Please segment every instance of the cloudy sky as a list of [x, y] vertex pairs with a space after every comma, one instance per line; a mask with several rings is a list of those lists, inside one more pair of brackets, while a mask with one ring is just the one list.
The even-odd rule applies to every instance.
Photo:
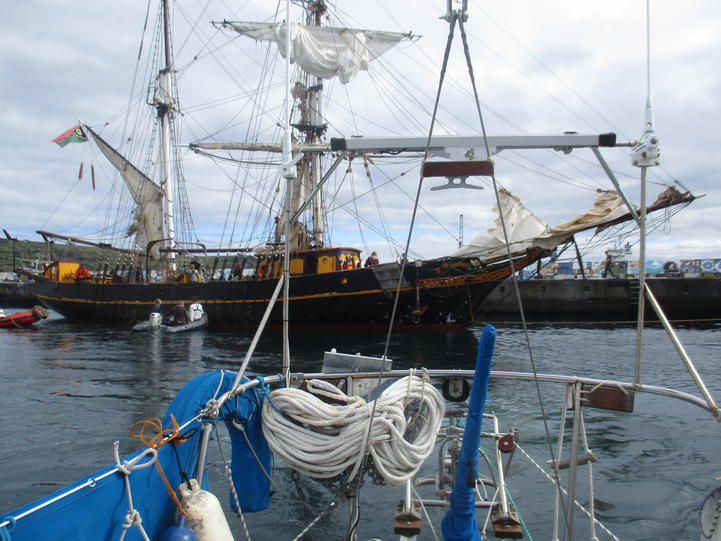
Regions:
[[[3, 44], [0, 54], [0, 118], [2, 122], [0, 205], [2, 227], [22, 239], [38, 240], [37, 228], [75, 235], [98, 230], [107, 216], [110, 185], [98, 164], [98, 188], [93, 192], [87, 174], [78, 181], [79, 164], [95, 164], [97, 158], [88, 144], [59, 147], [50, 141], [81, 119], [119, 141], [134, 76], [141, 81], [146, 74], [134, 71], [145, 20], [151, 28], [158, 8], [143, 1], [99, 2], [92, 0], [28, 1], [7, 4], [0, 22]], [[617, 132], [620, 142], [641, 136], [646, 90], [645, 1], [609, 0], [600, 3], [565, 0], [477, 1], [470, 1], [467, 31], [484, 121], [489, 134], [541, 134]], [[662, 258], [721, 257], [721, 199], [718, 125], [721, 115], [721, 3], [709, 0], [651, 1], [651, 90], [662, 151], [662, 166], [649, 171], [651, 199], [675, 178], [694, 193], [706, 195], [652, 233], [648, 256]], [[329, 136], [427, 135], [449, 25], [442, 20], [444, 0], [342, 2], [341, 4], [331, 24], [407, 32], [421, 37], [389, 52], [348, 86], [326, 82]], [[258, 8], [249, 2], [177, 0], [173, 3], [175, 46], [186, 140], [242, 140], [245, 110], [236, 99], [253, 95], [268, 47], [215, 30], [209, 22], [227, 19], [272, 21], [277, 6], [266, 1]], [[590, 151], [577, 151], [568, 157], [545, 151], [527, 157], [515, 154], [497, 156], [497, 179], [551, 226], [564, 221], [592, 205], [594, 187], [611, 188]], [[490, 224], [493, 193], [485, 191], [422, 192], [420, 218], [414, 237], [421, 255], [436, 256], [451, 252], [457, 242], [459, 215], [463, 213], [465, 239]], [[380, 196], [384, 214], [377, 217], [363, 201], [351, 211], [369, 218], [363, 232], [348, 217], [335, 219], [334, 243], [353, 243], [354, 235], [363, 234], [364, 252], [376, 248], [390, 257], [392, 249], [371, 230], [392, 229], [402, 241], [410, 214], [408, 194], [414, 194], [418, 169], [401, 160], [382, 171], [383, 159], [369, 167], [375, 185], [393, 180], [394, 188]], [[195, 157], [185, 165], [190, 203], [199, 239], [212, 245], [220, 241], [219, 228], [228, 221], [229, 198], [237, 197], [227, 172], [219, 174], [219, 164]], [[457, 31], [434, 133], [476, 134], [481, 128]], [[608, 149], [603, 152], [633, 202], [638, 202], [638, 169], [631, 167], [627, 149]], [[365, 191], [363, 163], [356, 160], [353, 169], [356, 190]], [[587, 248], [591, 259], [603, 251], [610, 239]], [[217, 52], [231, 69], [210, 57]], [[348, 210], [351, 205], [339, 199], [335, 206]], [[147, 33], [142, 52], [151, 49]], [[210, 104], [225, 104], [227, 109], [211, 109]], [[280, 110], [266, 106], [271, 116]]]

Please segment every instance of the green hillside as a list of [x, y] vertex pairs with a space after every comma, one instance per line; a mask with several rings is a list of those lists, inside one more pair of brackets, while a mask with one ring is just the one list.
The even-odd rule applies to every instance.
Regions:
[[[54, 259], [65, 259], [84, 263], [90, 270], [98, 267], [98, 258], [102, 257], [98, 248], [66, 244], [54, 243], [52, 257], [47, 246], [46, 242], [18, 240], [15, 244], [16, 267], [35, 267], [37, 263], [47, 263]], [[0, 272], [11, 272], [13, 268], [13, 242], [2, 237], [0, 241]], [[183, 260], [188, 261], [192, 259], [198, 260], [205, 267], [210, 268], [225, 263], [227, 268], [232, 266], [234, 255], [220, 256], [217, 261], [214, 256], [189, 255], [179, 259], [181, 265]], [[119, 264], [123, 265], [125, 256], [116, 252], [105, 252], [104, 256], [112, 261], [111, 265]]]
[[[17, 265], [20, 266], [29, 261], [36, 262], [48, 262], [50, 258], [47, 244], [43, 242], [22, 240], [18, 240], [15, 244], [15, 254]], [[75, 260], [91, 266], [96, 259], [97, 249], [72, 245], [53, 244], [53, 250], [56, 258]], [[13, 264], [13, 242], [6, 239], [0, 239], [0, 272], [11, 272]]]

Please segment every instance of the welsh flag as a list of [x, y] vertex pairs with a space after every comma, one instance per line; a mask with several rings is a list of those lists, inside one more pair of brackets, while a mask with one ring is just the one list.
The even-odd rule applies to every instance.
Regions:
[[76, 126], [68, 130], [52, 140], [61, 147], [63, 147], [69, 143], [78, 142], [78, 143], [87, 141], [87, 137], [84, 132], [80, 125], [76, 125]]

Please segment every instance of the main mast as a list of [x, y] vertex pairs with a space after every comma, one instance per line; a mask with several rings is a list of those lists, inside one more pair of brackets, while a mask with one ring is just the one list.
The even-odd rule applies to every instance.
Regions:
[[[296, 116], [291, 126], [301, 134], [305, 144], [318, 144], [327, 130], [322, 111], [323, 78], [303, 71], [303, 77], [293, 85], [292, 96], [295, 102]], [[321, 248], [324, 244], [325, 211], [322, 190], [313, 197], [311, 208], [311, 224], [305, 224], [298, 222], [291, 225], [291, 234], [288, 240], [293, 251], [311, 248]], [[322, 173], [320, 153], [310, 153], [309, 157], [302, 160], [299, 164], [297, 188], [292, 196], [291, 214], [295, 215], [320, 181]], [[327, 8], [323, 0], [316, 0], [308, 4], [306, 23], [309, 27], [320, 27]]]
[[[308, 89], [309, 115], [309, 123], [306, 134], [306, 142], [311, 144], [319, 143], [328, 126], [323, 121], [322, 103], [323, 79], [315, 76], [315, 84]], [[324, 241], [325, 210], [322, 191], [319, 191], [312, 201], [312, 224], [311, 237], [316, 248], [323, 247]], [[308, 194], [317, 186], [321, 178], [321, 154], [312, 152], [309, 159], [310, 169]], [[321, 27], [322, 17], [326, 11], [326, 6], [323, 0], [319, 0], [310, 4], [309, 24]], [[308, 75], [309, 80], [314, 76]]]
[[171, 168], [171, 146], [170, 127], [173, 103], [171, 85], [172, 56], [170, 42], [169, 11], [168, 0], [162, 0], [165, 66], [159, 70], [157, 87], [153, 103], [156, 108], [160, 126], [160, 147], [159, 151], [160, 171], [160, 185], [164, 193], [165, 232], [166, 237], [164, 242], [165, 248], [170, 250], [168, 254], [170, 270], [175, 270], [175, 251], [174, 196]]
[[[290, 22], [263, 23], [234, 21], [224, 21], [216, 24], [233, 30], [252, 39], [275, 42], [281, 54], [302, 69], [303, 77], [292, 86], [293, 118], [291, 125], [302, 141], [293, 145], [294, 149], [311, 155], [298, 162], [298, 177], [292, 190], [286, 190], [283, 206], [284, 213], [297, 217], [300, 209], [310, 205], [311, 211], [310, 224], [304, 224], [298, 218], [290, 224], [285, 243], [292, 251], [325, 247], [325, 208], [322, 191], [315, 189], [320, 185], [322, 177], [320, 154], [328, 150], [320, 143], [327, 129], [322, 112], [323, 80], [338, 77], [342, 84], [348, 84], [361, 71], [367, 70], [370, 63], [404, 39], [411, 38], [410, 34], [321, 26], [322, 17], [327, 9], [324, 0], [310, 0], [304, 3], [307, 15], [305, 23], [292, 30]], [[253, 143], [193, 144], [192, 148], [215, 148], [252, 150], [288, 153], [280, 144]], [[291, 41], [288, 34], [293, 31], [298, 33]]]

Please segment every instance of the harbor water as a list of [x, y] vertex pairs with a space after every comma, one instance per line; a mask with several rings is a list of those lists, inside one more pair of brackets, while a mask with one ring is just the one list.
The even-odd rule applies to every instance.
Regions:
[[[204, 330], [186, 334], [131, 333], [129, 328], [72, 323], [51, 312], [49, 319], [29, 328], [0, 331], [0, 370], [2, 374], [0, 460], [0, 516], [113, 462], [112, 442], [120, 439], [122, 452], [132, 451], [138, 445], [128, 437], [128, 428], [136, 421], [162, 416], [171, 399], [184, 383], [202, 372], [219, 369], [237, 370], [252, 338], [252, 332]], [[695, 405], [655, 395], [637, 394], [634, 414], [585, 409], [588, 444], [599, 460], [593, 465], [596, 513], [619, 539], [699, 539], [698, 510], [707, 494], [720, 484], [721, 466], [720, 427], [707, 412]], [[635, 326], [532, 325], [527, 334], [537, 371], [631, 381], [633, 377]], [[276, 491], [269, 510], [245, 517], [253, 539], [292, 539], [335, 498], [323, 486], [302, 479], [300, 494], [284, 464], [276, 464]], [[396, 368], [473, 368], [481, 325], [463, 331], [395, 334], [388, 352]], [[487, 409], [498, 415], [502, 432], [518, 427], [520, 446], [544, 467], [550, 458], [539, 403], [539, 393], [533, 383], [492, 380]], [[547, 479], [517, 451], [507, 477], [511, 494], [534, 539], [551, 539], [553, 491]], [[294, 371], [319, 372], [324, 349], [378, 356], [383, 353], [384, 332], [313, 332], [293, 332], [290, 338]], [[699, 394], [662, 328], [650, 325], [645, 332], [643, 382]], [[680, 338], [717, 401], [721, 398], [721, 324], [678, 328]], [[362, 508], [358, 539], [393, 539], [393, 517], [404, 490], [374, 486], [368, 477], [361, 491]], [[494, 370], [531, 371], [524, 330], [514, 325], [499, 325]], [[276, 374], [281, 368], [280, 333], [270, 331], [260, 342], [250, 370], [252, 374]], [[346, 534], [348, 509], [342, 501], [310, 530], [304, 539], [340, 539]], [[562, 405], [562, 388], [543, 383], [539, 388], [553, 438]], [[221, 500], [227, 499], [218, 458], [210, 469], [212, 485]], [[581, 467], [577, 500], [588, 504], [586, 467]], [[588, 521], [577, 515], [578, 539], [588, 538]], [[239, 520], [227, 513], [237, 540], [244, 538]], [[431, 529], [425, 524], [420, 539], [434, 539]], [[440, 523], [441, 511], [430, 510], [431, 516]], [[610, 539], [599, 530], [598, 539]]]

